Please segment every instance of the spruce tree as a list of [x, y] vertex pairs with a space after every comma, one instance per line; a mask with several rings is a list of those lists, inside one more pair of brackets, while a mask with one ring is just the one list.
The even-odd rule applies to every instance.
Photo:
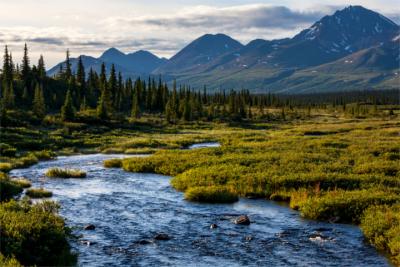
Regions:
[[70, 89], [68, 90], [66, 95], [64, 104], [61, 109], [61, 119], [64, 121], [72, 121], [75, 117], [75, 109], [73, 105], [73, 102]]
[[69, 81], [70, 77], [71, 79], [72, 74], [72, 70], [70, 60], [70, 54], [69, 49], [67, 49], [66, 56], [65, 67], [65, 71], [64, 75], [65, 80]]
[[81, 56], [80, 56], [78, 60], [77, 70], [76, 75], [76, 79], [78, 90], [78, 95], [79, 99], [80, 99], [86, 96], [86, 84], [85, 80], [86, 76], [84, 67]]
[[39, 118], [44, 118], [46, 111], [45, 101], [44, 99], [43, 90], [42, 88], [38, 83], [35, 88], [33, 103], [33, 107], [32, 109], [35, 115]]
[[30, 64], [30, 60], [28, 54], [28, 50], [26, 42], [24, 48], [24, 53], [22, 62], [21, 71], [21, 77], [23, 81], [25, 86], [29, 88], [30, 87], [31, 71]]
[[42, 55], [40, 55], [40, 57], [38, 61], [38, 65], [37, 68], [38, 72], [38, 76], [41, 82], [43, 82], [46, 76], [46, 72], [45, 67], [44, 59]]
[[13, 84], [12, 82], [11, 84], [6, 86], [4, 89], [4, 93], [3, 97], [4, 103], [4, 107], [7, 109], [13, 109], [15, 106], [15, 96]]
[[140, 116], [140, 110], [138, 94], [135, 89], [135, 91], [133, 95], [132, 103], [131, 116], [133, 118], [139, 118]]

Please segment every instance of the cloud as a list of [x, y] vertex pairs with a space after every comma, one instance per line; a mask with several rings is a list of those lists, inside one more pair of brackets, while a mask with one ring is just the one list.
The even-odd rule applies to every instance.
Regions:
[[[0, 26], [0, 42], [6, 44], [19, 53], [22, 49], [23, 43], [27, 42], [32, 51], [45, 54], [58, 53], [60, 58], [52, 58], [49, 65], [57, 63], [64, 57], [65, 50], [69, 48], [74, 57], [80, 54], [97, 55], [109, 47], [116, 47], [125, 52], [132, 52], [139, 49], [148, 50], [160, 56], [171, 56], [195, 38], [207, 33], [226, 33], [244, 44], [256, 38], [269, 39], [292, 37], [303, 29], [308, 27], [324, 16], [332, 14], [344, 6], [326, 5], [316, 5], [299, 10], [292, 7], [264, 4], [247, 4], [227, 7], [207, 6], [203, 5], [197, 6], [187, 6], [168, 14], [164, 13], [153, 13], [157, 15], [116, 16], [88, 18], [80, 16], [80, 22], [67, 24], [63, 19], [60, 25], [55, 23], [53, 27], [33, 26]], [[390, 14], [390, 18], [400, 18], [395, 10]], [[394, 19], [398, 23], [400, 19]]]

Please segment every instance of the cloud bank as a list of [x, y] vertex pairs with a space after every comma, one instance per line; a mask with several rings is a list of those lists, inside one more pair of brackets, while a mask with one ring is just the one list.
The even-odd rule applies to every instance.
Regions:
[[[229, 7], [201, 6], [193, 6], [180, 9], [169, 15], [162, 14], [137, 16], [113, 16], [100, 19], [90, 25], [90, 31], [85, 25], [85, 19], [81, 17], [81, 23], [70, 26], [38, 27], [23, 27], [19, 26], [11, 27], [0, 27], [0, 42], [9, 45], [13, 50], [17, 49], [22, 50], [23, 43], [27, 42], [32, 51], [46, 53], [50, 50], [54, 53], [64, 53], [68, 47], [73, 55], [86, 54], [97, 55], [109, 47], [116, 47], [125, 52], [130, 52], [141, 49], [148, 50], [160, 56], [171, 56], [193, 39], [205, 33], [226, 33], [244, 44], [255, 38], [271, 39], [291, 37], [303, 29], [308, 27], [323, 16], [332, 14], [343, 6], [321, 5], [301, 11], [284, 6], [275, 6], [264, 4], [249, 4]], [[61, 58], [51, 60], [49, 65], [57, 63]]]

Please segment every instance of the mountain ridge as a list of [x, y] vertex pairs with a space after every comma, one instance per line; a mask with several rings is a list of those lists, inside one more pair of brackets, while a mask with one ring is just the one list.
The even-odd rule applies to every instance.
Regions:
[[[115, 48], [108, 49], [97, 60], [115, 64], [117, 69], [126, 76], [161, 75], [170, 82], [175, 79], [180, 83], [190, 84], [193, 88], [201, 88], [205, 85], [212, 90], [236, 88], [246, 88], [253, 91], [266, 92], [266, 91], [292, 93], [322, 91], [386, 88], [397, 87], [399, 63], [399, 44], [400, 26], [377, 12], [359, 6], [350, 6], [325, 16], [291, 38], [272, 40], [255, 39], [244, 45], [225, 34], [205, 34], [191, 42], [169, 59], [162, 59], [146, 51], [141, 51], [125, 54]], [[133, 67], [131, 62], [140, 62], [140, 68]], [[96, 59], [91, 58], [88, 62], [95, 66]]]

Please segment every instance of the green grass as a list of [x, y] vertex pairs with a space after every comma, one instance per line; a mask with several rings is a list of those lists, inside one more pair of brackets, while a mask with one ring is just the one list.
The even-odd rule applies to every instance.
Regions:
[[73, 266], [76, 262], [76, 256], [71, 254], [70, 247], [67, 240], [70, 230], [66, 227], [63, 219], [57, 215], [58, 206], [55, 203], [47, 201], [30, 206], [27, 202], [20, 203], [13, 201], [0, 204], [1, 245], [0, 252], [3, 256], [0, 260], [5, 262], [10, 265], [14, 263], [17, 267], [16, 261], [11, 258], [17, 259], [23, 266]]
[[21, 193], [23, 190], [22, 186], [16, 182], [10, 180], [7, 174], [0, 172], [0, 202], [5, 201], [6, 201]]
[[51, 191], [48, 191], [42, 188], [31, 188], [26, 191], [26, 195], [32, 198], [49, 198], [53, 195]]
[[238, 195], [230, 190], [224, 187], [211, 186], [209, 187], [192, 187], [185, 191], [185, 199], [189, 201], [199, 202], [212, 203], [232, 203], [238, 201]]
[[8, 163], [0, 163], [0, 171], [3, 172], [9, 172], [12, 168], [12, 164]]
[[109, 168], [121, 168], [122, 166], [122, 160], [120, 159], [108, 159], [110, 160], [105, 160], [104, 163], [104, 167]]
[[366, 210], [361, 221], [361, 228], [365, 236], [370, 243], [374, 245], [377, 249], [389, 252], [395, 264], [400, 265], [400, 204], [390, 206], [386, 205], [380, 206], [372, 206]]
[[31, 182], [28, 180], [24, 178], [17, 178], [19, 179], [14, 179], [11, 181], [23, 188], [27, 188], [31, 187]]
[[[173, 176], [171, 183], [174, 188], [185, 193], [185, 198], [195, 201], [218, 202], [218, 193], [213, 194], [215, 188], [229, 188], [229, 192], [237, 196], [249, 196], [290, 202], [292, 208], [300, 210], [302, 216], [318, 220], [329, 220], [333, 218], [340, 222], [360, 223], [366, 210], [373, 205], [397, 205], [400, 201], [400, 135], [400, 124], [399, 120], [328, 118], [321, 120], [311, 120], [298, 123], [277, 124], [260, 123], [251, 127], [223, 127], [204, 132], [204, 138], [220, 142], [222, 147], [194, 150], [162, 149], [145, 158], [135, 157], [122, 160], [122, 168], [127, 171], [156, 173]], [[190, 135], [195, 136], [195, 130]]]
[[86, 172], [80, 170], [72, 169], [53, 168], [50, 168], [52, 169], [47, 170], [45, 174], [46, 176], [56, 178], [85, 178], [86, 176]]

